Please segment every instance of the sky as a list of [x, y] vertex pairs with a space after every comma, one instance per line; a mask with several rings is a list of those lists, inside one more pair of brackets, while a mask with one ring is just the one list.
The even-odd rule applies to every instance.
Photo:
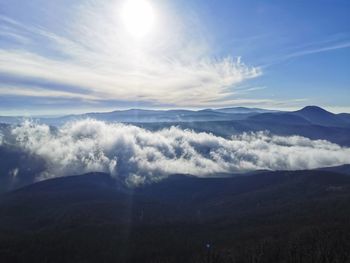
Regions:
[[193, 109], [241, 106], [288, 110], [293, 110], [308, 105], [318, 105], [334, 112], [350, 112], [350, 2], [345, 0], [292, 1], [222, 0], [69, 0], [52, 1], [42, 0], [0, 0], [0, 115], [54, 115], [94, 111], [104, 111], [131, 108], [150, 108], [159, 109], [182, 108]]

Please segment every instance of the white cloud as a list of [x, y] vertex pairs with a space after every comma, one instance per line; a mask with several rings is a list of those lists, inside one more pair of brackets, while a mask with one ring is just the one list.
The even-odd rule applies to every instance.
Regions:
[[18, 96], [37, 97], [49, 97], [70, 98], [76, 98], [89, 100], [93, 100], [94, 98], [93, 96], [82, 94], [77, 94], [65, 91], [59, 91], [45, 89], [41, 87], [36, 87], [32, 86], [28, 87], [18, 87], [14, 85], [8, 85], [0, 84], [0, 96], [3, 95], [14, 95]]
[[[158, 11], [159, 22], [155, 32], [142, 41], [136, 41], [129, 37], [120, 25], [118, 18], [118, 6], [110, 1], [96, 3], [92, 0], [76, 8], [76, 17], [68, 22], [63, 23], [64, 26], [59, 33], [47, 27], [38, 27], [24, 25], [14, 20], [1, 16], [0, 20], [7, 24], [8, 28], [6, 32], [9, 36], [13, 33], [18, 37], [30, 37], [31, 44], [13, 49], [0, 48], [0, 72], [14, 75], [44, 79], [64, 85], [72, 85], [84, 88], [94, 100], [106, 100], [145, 101], [158, 105], [170, 105], [186, 107], [196, 107], [216, 105], [230, 105], [235, 86], [243, 81], [262, 75], [259, 68], [245, 65], [240, 58], [236, 59], [229, 56], [221, 58], [213, 58], [208, 42], [201, 34], [195, 23], [185, 25], [179, 21], [184, 18], [177, 17], [168, 10]], [[46, 96], [56, 97], [62, 95], [47, 91]], [[85, 96], [72, 90], [73, 96]], [[160, 7], [154, 7], [160, 9], [165, 7], [158, 3]]]
[[40, 177], [45, 178], [97, 171], [108, 172], [115, 176], [123, 179], [129, 183], [137, 184], [162, 178], [170, 174], [178, 173], [191, 174], [198, 176], [209, 176], [216, 173], [226, 173], [259, 169], [288, 170], [309, 169], [350, 163], [350, 149], [322, 140], [312, 140], [298, 136], [292, 136], [286, 137], [273, 135], [263, 132], [244, 134], [227, 139], [206, 133], [199, 133], [174, 127], [153, 132], [132, 125], [118, 124], [109, 124], [99, 121], [87, 119], [75, 122], [68, 123], [56, 131], [51, 131], [48, 126], [25, 122], [21, 125], [12, 129], [12, 134], [18, 146], [32, 154], [38, 155], [46, 161], [47, 169]]

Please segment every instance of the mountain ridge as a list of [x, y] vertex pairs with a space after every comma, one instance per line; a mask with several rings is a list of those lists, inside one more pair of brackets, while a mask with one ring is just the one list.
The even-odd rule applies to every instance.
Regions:
[[[69, 121], [79, 120], [88, 118], [111, 122], [141, 123], [146, 122], [190, 122], [201, 121], [205, 122], [214, 121], [237, 121], [246, 120], [263, 121], [276, 123], [280, 122], [290, 124], [306, 125], [311, 124], [316, 125], [338, 127], [350, 127], [350, 114], [345, 113], [335, 114], [317, 106], [308, 106], [296, 111], [278, 111], [259, 108], [236, 107], [212, 109], [192, 110], [179, 109], [167, 110], [134, 109], [122, 110], [117, 110], [109, 112], [93, 112], [81, 114], [76, 114], [66, 115], [59, 117], [29, 118], [40, 123], [45, 123], [51, 125], [56, 125], [60, 126]], [[15, 124], [22, 122], [25, 118], [20, 116], [16, 117], [0, 116], [0, 122], [4, 123]]]
[[[7, 262], [70, 262], [73, 257], [76, 262], [121, 262], [126, 263], [153, 262], [206, 262], [208, 251], [204, 249], [207, 243], [212, 247], [213, 258], [220, 256], [220, 260], [211, 262], [238, 262], [247, 263], [252, 262], [247, 255], [262, 255], [267, 262], [287, 262], [291, 254], [312, 258], [306, 262], [318, 262], [311, 259], [332, 255], [339, 258], [331, 262], [343, 262], [349, 247], [349, 221], [350, 175], [326, 171], [308, 170], [310, 171], [287, 171], [263, 172], [255, 175], [226, 178], [198, 178], [178, 176], [136, 189], [125, 190], [111, 185], [108, 175], [97, 173], [60, 178], [38, 183], [1, 196], [0, 205], [0, 261]], [[321, 247], [314, 254], [310, 254], [309, 246]], [[193, 261], [194, 256], [204, 259]]]

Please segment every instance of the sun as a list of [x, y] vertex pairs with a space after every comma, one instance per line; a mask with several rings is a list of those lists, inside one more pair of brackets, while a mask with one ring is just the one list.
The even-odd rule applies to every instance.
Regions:
[[123, 23], [128, 33], [135, 37], [143, 37], [152, 31], [155, 21], [155, 14], [152, 5], [146, 0], [127, 0], [124, 5], [122, 9], [121, 16]]

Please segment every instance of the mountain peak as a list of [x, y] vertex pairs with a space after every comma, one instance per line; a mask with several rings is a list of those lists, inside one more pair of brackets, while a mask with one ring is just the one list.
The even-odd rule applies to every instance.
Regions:
[[314, 124], [323, 126], [327, 126], [342, 127], [347, 126], [347, 123], [338, 116], [337, 115], [322, 108], [317, 106], [307, 106], [300, 110], [293, 112], [293, 114], [300, 116]]
[[299, 112], [313, 112], [326, 113], [330, 113], [330, 112], [318, 106], [310, 105], [312, 106], [307, 106], [298, 111]]

